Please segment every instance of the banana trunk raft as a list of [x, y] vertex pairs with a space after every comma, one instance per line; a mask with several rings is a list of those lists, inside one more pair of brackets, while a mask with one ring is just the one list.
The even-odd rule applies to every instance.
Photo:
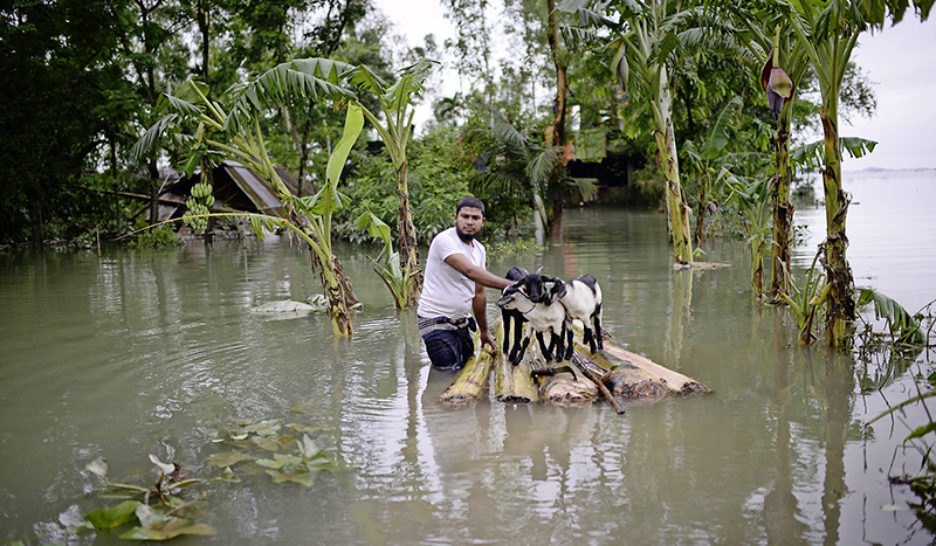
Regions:
[[582, 336], [581, 326], [575, 323], [575, 352], [570, 360], [548, 363], [540, 353], [537, 343], [531, 342], [519, 364], [515, 366], [508, 361], [501, 350], [504, 334], [502, 322], [499, 318], [495, 325], [495, 351], [488, 347], [479, 347], [477, 337], [475, 354], [440, 397], [442, 403], [454, 406], [468, 406], [485, 394], [490, 375], [494, 374], [493, 384], [495, 400], [507, 403], [533, 403], [542, 401], [561, 406], [590, 404], [598, 400], [606, 400], [619, 414], [624, 412], [622, 404], [655, 402], [669, 395], [691, 396], [709, 393], [710, 389], [699, 381], [664, 367], [643, 356], [604, 341], [604, 348], [594, 353], [580, 343]]

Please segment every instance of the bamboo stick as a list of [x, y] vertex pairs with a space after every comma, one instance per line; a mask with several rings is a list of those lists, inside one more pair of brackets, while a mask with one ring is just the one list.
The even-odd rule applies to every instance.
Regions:
[[601, 394], [618, 414], [626, 413], [606, 386], [603, 381], [604, 378], [595, 373], [583, 363], [584, 357], [578, 354], [573, 354], [572, 361], [576, 366], [598, 389]]

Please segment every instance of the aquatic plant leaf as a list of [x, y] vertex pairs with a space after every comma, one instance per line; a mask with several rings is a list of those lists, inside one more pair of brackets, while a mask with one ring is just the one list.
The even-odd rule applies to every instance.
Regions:
[[290, 423], [285, 426], [293, 429], [295, 431], [301, 433], [308, 433], [319, 432], [330, 429], [329, 427], [322, 425], [312, 425], [297, 423]]
[[150, 461], [164, 474], [171, 474], [175, 470], [175, 466], [170, 463], [164, 463], [158, 459], [155, 455], [151, 454], [149, 456]]
[[266, 468], [275, 469], [281, 469], [287, 466], [297, 466], [302, 464], [302, 460], [299, 456], [276, 453], [274, 455], [274, 459], [258, 459], [255, 461], [257, 464]]
[[205, 462], [210, 465], [220, 467], [229, 467], [237, 463], [253, 459], [254, 458], [245, 453], [232, 451], [214, 454], [206, 458]]
[[295, 439], [289, 435], [282, 435], [277, 437], [255, 437], [251, 439], [251, 442], [259, 448], [269, 451], [274, 451], [287, 450], [291, 448]]
[[135, 508], [135, 513], [142, 527], [149, 527], [156, 524], [165, 523], [171, 520], [172, 516], [163, 515], [150, 506], [145, 504], [141, 504]]
[[930, 432], [936, 431], [936, 423], [930, 422], [926, 424], [916, 428], [905, 438], [905, 442], [910, 439], [923, 437], [925, 435]]
[[267, 420], [244, 427], [244, 432], [249, 433], [254, 433], [261, 436], [272, 436], [278, 434], [282, 424], [281, 420]]
[[221, 473], [221, 477], [222, 479], [231, 483], [240, 483], [240, 478], [234, 473], [232, 469], [228, 465]]
[[138, 501], [132, 500], [127, 500], [116, 506], [109, 508], [93, 510], [84, 516], [84, 519], [90, 523], [97, 529], [111, 529], [125, 525], [139, 522], [136, 513], [136, 508], [142, 504]]
[[308, 435], [304, 434], [301, 441], [297, 441], [298, 447], [300, 452], [304, 458], [310, 458], [316, 455], [321, 451]]
[[118, 536], [123, 539], [136, 540], [153, 540], [157, 541], [168, 540], [183, 535], [198, 535], [203, 536], [216, 534], [216, 530], [207, 524], [197, 523], [185, 518], [174, 517], [164, 522], [154, 523], [153, 525], [145, 527], [136, 527]]
[[106, 462], [103, 457], [99, 457], [85, 466], [85, 468], [89, 471], [105, 479], [108, 470], [108, 466]]
[[293, 473], [289, 473], [273, 469], [265, 471], [273, 478], [274, 483], [283, 483], [290, 482], [299, 484], [308, 487], [314, 486], [315, 473], [306, 471]]
[[244, 433], [242, 434], [233, 435], [232, 434], [231, 439], [237, 441], [242, 441], [248, 438], [250, 434]]

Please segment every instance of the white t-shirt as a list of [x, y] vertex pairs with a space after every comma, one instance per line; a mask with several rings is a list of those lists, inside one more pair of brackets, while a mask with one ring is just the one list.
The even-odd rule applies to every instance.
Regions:
[[459, 239], [454, 226], [437, 234], [431, 242], [426, 264], [423, 287], [417, 310], [418, 316], [428, 318], [443, 316], [454, 319], [470, 317], [472, 313], [471, 306], [476, 287], [475, 282], [460, 273], [444, 261], [448, 257], [457, 253], [465, 255], [473, 265], [484, 268], [486, 263], [486, 249], [479, 241], [475, 240], [471, 246]]

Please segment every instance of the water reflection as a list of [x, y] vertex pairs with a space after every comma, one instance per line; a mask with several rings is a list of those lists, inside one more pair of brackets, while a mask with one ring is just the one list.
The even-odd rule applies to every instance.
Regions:
[[[631, 407], [620, 417], [603, 404], [579, 408], [503, 404], [486, 398], [467, 409], [449, 409], [437, 400], [454, 375], [430, 370], [412, 314], [398, 314], [364, 258], [347, 247], [340, 252], [366, 310], [356, 315], [354, 340], [335, 340], [325, 316], [279, 318], [252, 313], [251, 308], [268, 301], [305, 298], [321, 291], [306, 254], [273, 237], [263, 242], [193, 245], [165, 254], [58, 255], [3, 257], [0, 263], [0, 527], [5, 541], [42, 536], [88, 544], [94, 539], [69, 537], [60, 523], [101, 504], [90, 494], [98, 485], [82, 466], [99, 455], [110, 460], [112, 476], [153, 480], [146, 454], [175, 459], [197, 475], [212, 475], [201, 461], [220, 449], [210, 440], [236, 422], [275, 419], [318, 426], [315, 440], [337, 458], [339, 470], [321, 475], [312, 489], [275, 485], [261, 472], [242, 471], [242, 484], [218, 486], [209, 493], [207, 522], [219, 529], [218, 536], [198, 540], [216, 543], [446, 543], [518, 541], [522, 543], [780, 543], [931, 542], [908, 510], [881, 510], [885, 506], [905, 507], [912, 495], [887, 483], [887, 474], [916, 471], [921, 455], [899, 447], [920, 410], [880, 421], [863, 434], [859, 425], [911, 393], [912, 377], [933, 360], [932, 352], [888, 362], [869, 354], [854, 358], [796, 345], [794, 317], [753, 303], [748, 288], [747, 250], [742, 242], [714, 241], [706, 249], [706, 260], [736, 264], [727, 270], [673, 273], [661, 214], [583, 208], [569, 211], [563, 238], [543, 254], [491, 261], [494, 271], [517, 265], [570, 277], [592, 272], [604, 286], [606, 325], [617, 343], [706, 383], [716, 391], [707, 397]], [[856, 251], [851, 256], [854, 264], [875, 260]], [[930, 256], [916, 265], [933, 269]]]

